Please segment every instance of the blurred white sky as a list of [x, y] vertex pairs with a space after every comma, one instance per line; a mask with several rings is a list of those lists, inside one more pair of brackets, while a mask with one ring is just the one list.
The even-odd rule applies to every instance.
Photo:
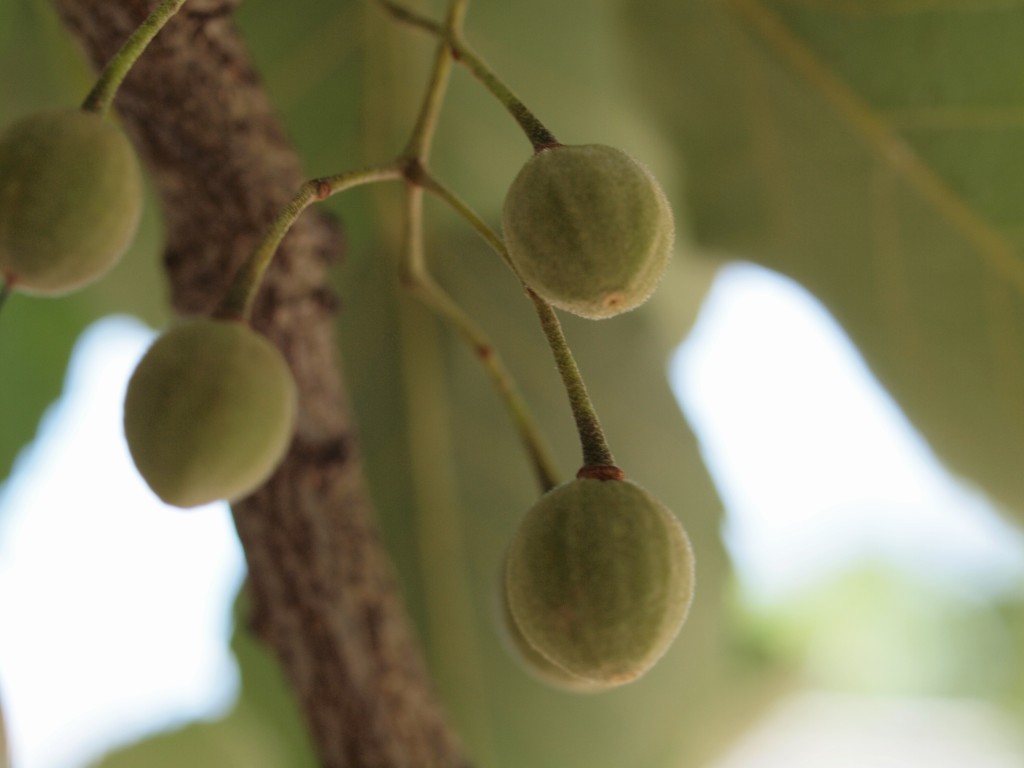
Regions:
[[1003, 520], [983, 496], [946, 472], [888, 395], [875, 382], [856, 349], [817, 301], [792, 281], [750, 264], [724, 267], [704, 305], [696, 327], [674, 361], [671, 373], [679, 399], [699, 438], [708, 465], [728, 511], [727, 541], [752, 598], [770, 601], [863, 559], [885, 560], [954, 589], [1008, 590], [1024, 585], [1024, 535]]
[[186, 512], [165, 507], [135, 473], [121, 431], [122, 400], [128, 377], [154, 333], [128, 318], [110, 318], [93, 325], [79, 340], [69, 366], [64, 396], [45, 416], [36, 443], [20, 457], [13, 477], [0, 491], [0, 682], [15, 768], [76, 768], [114, 743], [124, 743], [171, 722], [212, 714], [228, 706], [235, 694], [237, 673], [228, 649], [231, 602], [243, 575], [243, 559], [225, 504]]
[[[76, 347], [63, 399], [46, 417], [37, 442], [21, 457], [14, 478], [0, 490], [0, 679], [17, 768], [77, 768], [112, 744], [127, 742], [171, 721], [216, 714], [229, 704], [238, 683], [227, 649], [230, 603], [244, 571], [241, 554], [224, 505], [186, 512], [161, 506], [134, 472], [121, 433], [121, 402], [128, 375], [153, 335], [133, 320], [112, 317], [91, 327]], [[1024, 546], [1019, 532], [1003, 523], [983, 499], [948, 476], [871, 377], [837, 327], [805, 293], [790, 282], [754, 267], [739, 265], [723, 270], [691, 337], [673, 363], [672, 374], [729, 512], [727, 537], [749, 596], [771, 604], [861, 557], [884, 558], [952, 588], [993, 592], [1020, 586], [1024, 577]], [[728, 768], [793, 768], [793, 762], [755, 762], [728, 762]], [[929, 764], [912, 755], [899, 768]]]
[[784, 700], [732, 750], [711, 768], [1019, 768], [1024, 762], [1024, 746], [1019, 727], [1008, 714], [982, 702], [917, 699], [886, 700], [835, 694], [803, 693]]

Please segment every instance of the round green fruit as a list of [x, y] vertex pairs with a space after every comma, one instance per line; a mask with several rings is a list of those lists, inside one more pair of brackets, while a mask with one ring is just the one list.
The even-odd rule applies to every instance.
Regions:
[[550, 686], [575, 693], [596, 693], [618, 685], [615, 683], [608, 683], [585, 679], [571, 674], [544, 656], [526, 640], [515, 621], [508, 606], [507, 592], [503, 581], [501, 587], [499, 619], [502, 637], [512, 653], [526, 670], [539, 680]]
[[688, 538], [678, 520], [657, 500], [629, 480], [578, 478], [545, 494], [523, 519], [510, 546], [506, 562], [506, 588], [509, 612], [524, 641], [556, 668], [593, 685], [610, 687], [632, 681], [646, 672], [665, 652], [683, 623], [692, 598], [694, 581], [694, 560]]
[[634, 308], [648, 299], [665, 270], [671, 255], [674, 237], [674, 219], [665, 194], [651, 172], [626, 153], [605, 145], [556, 146], [536, 152], [520, 171], [508, 191], [504, 205], [504, 232], [510, 260], [524, 283], [552, 305], [587, 318], [602, 319]]
[[0, 275], [17, 291], [50, 296], [69, 292], [101, 276], [118, 261], [133, 239], [142, 208], [142, 182], [134, 150], [120, 128], [98, 114], [75, 109], [34, 113], [14, 123], [0, 137]]
[[222, 499], [233, 500], [249, 494], [265, 481], [282, 459], [293, 435], [297, 406], [296, 391], [292, 375], [279, 351], [264, 337], [242, 322], [195, 319], [183, 322], [162, 335], [149, 349], [130, 378], [124, 405], [124, 431], [135, 466], [154, 492], [165, 502], [185, 509]]

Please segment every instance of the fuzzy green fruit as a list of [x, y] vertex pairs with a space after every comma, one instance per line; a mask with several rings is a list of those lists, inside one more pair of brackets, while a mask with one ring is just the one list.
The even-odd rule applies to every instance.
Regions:
[[558, 668], [575, 678], [608, 687], [629, 682], [646, 672], [663, 655], [684, 621], [693, 594], [694, 564], [690, 543], [680, 523], [659, 501], [630, 481], [581, 478], [562, 485], [545, 494], [523, 519], [511, 544], [506, 563], [506, 587], [509, 611], [525, 642]]
[[526, 640], [515, 621], [508, 606], [507, 591], [503, 580], [501, 585], [499, 621], [503, 639], [510, 650], [524, 668], [539, 680], [550, 686], [575, 693], [596, 693], [616, 686], [617, 684], [585, 679], [571, 674], [544, 656]]
[[69, 292], [101, 276], [119, 260], [135, 235], [142, 207], [142, 182], [134, 150], [121, 130], [99, 114], [72, 109], [34, 113], [12, 124], [0, 137], [0, 273], [17, 291], [45, 295], [56, 295]]
[[536, 152], [522, 168], [509, 189], [504, 204], [504, 232], [510, 259], [523, 282], [552, 305], [587, 318], [601, 319], [627, 311], [644, 302], [654, 290], [670, 259], [674, 237], [674, 223], [670, 205], [658, 182], [646, 168], [624, 152], [605, 145], [557, 146]]
[[281, 461], [293, 435], [297, 398], [293, 378], [280, 352], [265, 338], [241, 322], [192, 319], [170, 329], [153, 344], [138, 365], [129, 382], [124, 409], [124, 432], [136, 467], [155, 493], [168, 504], [186, 508], [222, 499], [232, 500], [245, 496], [261, 485]]

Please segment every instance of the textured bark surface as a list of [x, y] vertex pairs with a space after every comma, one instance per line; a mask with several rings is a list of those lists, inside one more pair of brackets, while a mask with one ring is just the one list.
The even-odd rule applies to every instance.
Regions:
[[[289, 679], [323, 766], [466, 766], [433, 693], [372, 514], [340, 374], [332, 326], [336, 302], [327, 285], [327, 268], [340, 252], [340, 234], [326, 219], [307, 211], [283, 243], [257, 303], [254, 324], [281, 348], [295, 373], [301, 401], [297, 435], [285, 463], [264, 489], [234, 507], [234, 517], [248, 563], [253, 629], [275, 652]], [[146, 164], [161, 198], [167, 231], [166, 262], [174, 307], [181, 313], [207, 312], [219, 299], [233, 271], [258, 241], [262, 229], [305, 180], [302, 168], [280, 126], [230, 17], [237, 1], [191, 0], [159, 35], [124, 83], [114, 104]], [[157, 0], [52, 0], [67, 25], [95, 64], [107, 61]]]

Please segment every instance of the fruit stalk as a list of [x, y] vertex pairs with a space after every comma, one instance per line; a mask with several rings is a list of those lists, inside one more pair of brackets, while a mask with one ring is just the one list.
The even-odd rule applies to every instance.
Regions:
[[422, 248], [422, 188], [410, 184], [406, 200], [406, 217], [407, 225], [405, 251], [406, 255], [401, 268], [401, 281], [411, 293], [450, 325], [475, 354], [502, 398], [529, 459], [542, 494], [560, 483], [553, 460], [534, 420], [514, 381], [492, 343], [473, 321], [432, 278], [426, 269]]
[[615, 461], [607, 442], [585, 384], [563, 332], [560, 322], [551, 305], [527, 287], [527, 292], [534, 305], [567, 394], [581, 444], [583, 459], [582, 473], [597, 467], [615, 468]]
[[215, 315], [221, 318], [248, 319], [265, 273], [281, 241], [304, 210], [311, 204], [353, 187], [374, 182], [401, 178], [401, 173], [397, 166], [384, 165], [342, 173], [305, 182], [293, 198], [272, 221], [258, 247], [238, 271]]
[[[536, 151], [560, 144], [556, 138], [496, 74], [483, 59], [470, 48], [463, 37], [461, 27], [447, 24], [440, 24], [390, 0], [378, 0], [378, 5], [397, 20], [431, 33], [440, 38], [456, 60], [465, 66], [506, 109], [522, 129]], [[468, 0], [457, 4], [464, 6]]]
[[557, 139], [478, 55], [474, 52], [458, 37], [450, 42], [456, 58], [497, 98], [525, 132], [535, 151], [558, 145]]
[[82, 104], [83, 110], [104, 114], [108, 112], [118, 88], [138, 58], [156, 35], [184, 4], [187, 0], [163, 0], [139, 26], [107, 64]]
[[418, 184], [444, 202], [465, 219], [484, 241], [498, 254], [518, 278], [518, 273], [508, 254], [502, 239], [476, 212], [449, 188], [428, 172], [422, 171]]
[[[614, 467], [615, 463], [581, 374], [566, 340], [559, 321], [551, 305], [523, 283], [524, 289], [534, 305], [567, 393], [581, 443], [585, 469], [593, 467]], [[462, 200], [430, 174], [424, 172], [420, 178], [421, 185], [447, 204], [464, 218], [482, 238], [505, 262], [518, 277], [518, 273], [500, 236]]]
[[546, 445], [535, 422], [512, 377], [489, 339], [472, 319], [430, 275], [423, 249], [424, 238], [422, 221], [423, 189], [451, 194], [425, 169], [453, 62], [453, 51], [444, 41], [449, 36], [460, 34], [468, 0], [452, 0], [443, 29], [442, 40], [437, 49], [432, 70], [416, 122], [404, 152], [398, 162], [402, 165], [408, 186], [405, 201], [405, 237], [400, 275], [403, 285], [428, 308], [449, 324], [473, 352], [487, 373], [503, 401], [528, 456], [541, 492], [545, 492], [559, 483], [558, 474]]
[[[453, 54], [450, 46], [443, 43], [437, 46], [432, 70], [416, 122], [403, 154], [408, 159], [424, 167], [428, 158], [450, 75], [453, 61]], [[447, 31], [444, 36], [461, 34], [462, 25], [468, 4], [468, 0], [452, 0], [443, 29]]]

